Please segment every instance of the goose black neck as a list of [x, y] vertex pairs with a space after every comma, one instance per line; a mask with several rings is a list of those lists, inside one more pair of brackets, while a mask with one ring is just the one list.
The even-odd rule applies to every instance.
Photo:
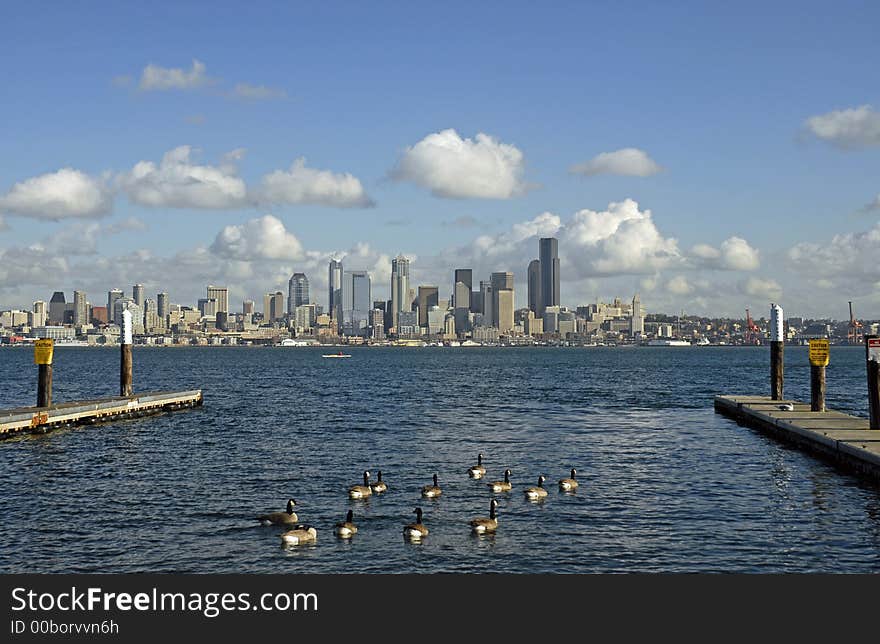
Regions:
[[505, 471], [504, 480], [505, 483], [509, 483], [509, 471]]
[[417, 508], [415, 511], [417, 520], [416, 521], [417, 524], [421, 524], [423, 512], [422, 512], [421, 508]]
[[369, 483], [369, 476], [368, 472], [364, 472], [363, 478], [364, 482], [364, 484], [366, 487]]
[[378, 482], [382, 482], [382, 472], [380, 471], [378, 471], [377, 476], [377, 480]]
[[490, 519], [495, 519], [496, 517], [496, 504], [491, 502], [490, 507]]
[[576, 470], [573, 468], [571, 471], [571, 478], [574, 479], [576, 478]]
[[346, 517], [346, 522], [351, 523], [353, 520], [353, 512], [352, 510], [348, 510]]
[[482, 453], [478, 454], [478, 466], [481, 466], [482, 464]]
[[434, 487], [437, 487], [438, 485], [438, 478], [437, 474], [434, 474], [433, 477], [433, 483]]
[[287, 506], [287, 513], [289, 514], [293, 514], [294, 512], [294, 504], [292, 501], [288, 501]]

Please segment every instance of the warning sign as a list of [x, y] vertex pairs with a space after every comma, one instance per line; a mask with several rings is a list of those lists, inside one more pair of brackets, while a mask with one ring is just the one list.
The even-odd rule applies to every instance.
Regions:
[[868, 342], [868, 361], [874, 361], [880, 363], [880, 338], [870, 338], [866, 341]]
[[812, 366], [816, 366], [823, 367], [829, 365], [829, 354], [830, 348], [828, 339], [809, 339], [809, 361]]
[[52, 365], [54, 341], [51, 339], [41, 339], [35, 341], [34, 348], [34, 363], [38, 365]]

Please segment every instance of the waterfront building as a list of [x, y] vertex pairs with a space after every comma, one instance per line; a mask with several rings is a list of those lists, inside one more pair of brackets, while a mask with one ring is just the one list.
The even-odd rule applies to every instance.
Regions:
[[523, 319], [523, 330], [526, 335], [533, 336], [537, 336], [543, 334], [543, 318], [536, 317], [534, 312], [530, 310], [528, 314]]
[[560, 306], [548, 306], [544, 308], [543, 319], [543, 332], [545, 333], [554, 334], [558, 332], [559, 328], [559, 320]]
[[63, 324], [64, 322], [66, 303], [64, 292], [56, 291], [51, 297], [49, 304], [49, 312], [48, 319], [50, 323], [57, 324]]
[[577, 331], [577, 324], [574, 312], [567, 310], [560, 310], [557, 319], [557, 331], [561, 337], [565, 338], [570, 334], [575, 334]]
[[528, 308], [535, 313], [541, 315], [541, 265], [540, 261], [536, 259], [529, 263], [527, 274], [527, 290]]
[[3, 311], [0, 315], [0, 327], [4, 327], [11, 328], [26, 325], [28, 322], [29, 314], [27, 311], [15, 310], [10, 310], [8, 311]]
[[74, 317], [73, 322], [75, 326], [83, 326], [89, 324], [88, 305], [85, 292], [80, 290], [74, 290]]
[[537, 313], [543, 314], [543, 310], [548, 306], [560, 306], [560, 264], [558, 256], [558, 238], [540, 238], [539, 243], [540, 285], [540, 299], [541, 305]]
[[371, 313], [371, 322], [370, 326], [371, 338], [374, 340], [381, 340], [385, 339], [384, 326], [384, 311], [379, 308], [374, 308]]
[[332, 258], [329, 263], [328, 286], [328, 313], [333, 323], [337, 325], [336, 331], [341, 327], [343, 304], [343, 263]]
[[317, 306], [313, 303], [299, 305], [295, 308], [292, 316], [294, 327], [297, 333], [310, 332], [316, 326], [318, 314], [317, 313]]
[[101, 324], [109, 324], [109, 319], [107, 309], [105, 306], [96, 306], [90, 308], [90, 320], [96, 323]]
[[343, 275], [343, 301], [342, 305], [343, 323], [343, 334], [350, 336], [362, 336], [366, 334], [369, 325], [372, 308], [371, 280], [368, 272], [360, 270], [345, 271]]
[[229, 310], [228, 303], [228, 287], [225, 287], [209, 285], [207, 288], [206, 299], [214, 299], [216, 302], [215, 309], [215, 313], [223, 312], [228, 314]]
[[640, 301], [640, 296], [637, 292], [632, 301], [630, 321], [630, 336], [634, 338], [644, 336], [644, 315]]
[[398, 323], [397, 334], [402, 337], [413, 336], [417, 336], [421, 335], [421, 328], [418, 322], [418, 313], [414, 311], [400, 311], [398, 314]]
[[163, 327], [167, 326], [168, 315], [170, 311], [169, 306], [169, 297], [167, 292], [161, 292], [157, 294], [157, 312], [161, 326]]
[[202, 317], [214, 317], [218, 312], [218, 301], [214, 298], [202, 298], [198, 300], [197, 305], [199, 311]]
[[473, 340], [478, 342], [487, 343], [497, 343], [499, 339], [499, 330], [492, 326], [481, 326], [475, 328], [473, 332]]
[[495, 291], [496, 313], [497, 324], [495, 325], [498, 329], [500, 333], [507, 333], [514, 327], [514, 291], [511, 289], [500, 289]]
[[431, 307], [439, 305], [439, 290], [437, 286], [418, 286], [418, 325], [424, 327], [428, 326], [428, 313]]
[[402, 255], [398, 255], [392, 262], [391, 292], [392, 310], [391, 308], [392, 326], [396, 328], [398, 324], [398, 316], [401, 311], [412, 311], [412, 298], [410, 294], [410, 287], [409, 283], [410, 271], [410, 263], [409, 259]]
[[300, 272], [293, 274], [288, 283], [288, 313], [293, 314], [297, 307], [306, 305], [310, 303], [309, 282], [305, 274]]
[[38, 339], [69, 340], [74, 340], [76, 336], [76, 331], [74, 328], [55, 325], [35, 327], [31, 330], [31, 336]]
[[448, 340], [452, 340], [456, 338], [456, 330], [455, 315], [447, 313], [444, 320], [444, 339]]
[[143, 284], [135, 284], [132, 289], [132, 299], [138, 306], [142, 308], [144, 303], [145, 297], [145, 290]]
[[48, 315], [47, 302], [40, 300], [34, 302], [32, 310], [33, 312], [32, 318], [30, 321], [30, 326], [45, 326], [47, 321]]
[[443, 332], [445, 318], [447, 314], [447, 310], [438, 306], [432, 306], [427, 313], [427, 333], [430, 335], [437, 335]]
[[149, 333], [154, 333], [161, 332], [164, 328], [164, 324], [160, 323], [160, 318], [158, 314], [158, 306], [156, 301], [151, 298], [146, 298], [144, 305], [144, 324], [145, 330]]
[[245, 317], [252, 316], [255, 312], [255, 302], [252, 300], [244, 300], [242, 304], [242, 312]]

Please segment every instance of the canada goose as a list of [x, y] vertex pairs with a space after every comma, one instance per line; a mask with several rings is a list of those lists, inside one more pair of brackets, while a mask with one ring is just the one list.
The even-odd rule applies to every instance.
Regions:
[[383, 481], [382, 476], [381, 470], [377, 472], [377, 482], [368, 484], [374, 494], [379, 494], [387, 491], [387, 484]]
[[403, 530], [404, 536], [412, 541], [419, 541], [424, 537], [428, 535], [428, 528], [422, 523], [423, 513], [421, 508], [417, 507], [414, 511], [416, 515], [416, 523], [406, 525]]
[[578, 488], [579, 483], [576, 479], [576, 469], [572, 468], [570, 474], [570, 478], [564, 478], [559, 481], [559, 486], [560, 490], [567, 491], [572, 491]]
[[477, 518], [470, 521], [470, 525], [473, 531], [480, 534], [497, 531], [498, 521], [496, 515], [497, 501], [493, 498], [490, 503], [490, 513], [489, 518]]
[[783, 403], [785, 404], [778, 405], [778, 408], [783, 411], [794, 411], [794, 405], [791, 403]]
[[486, 468], [482, 464], [483, 453], [479, 453], [478, 458], [477, 465], [473, 466], [468, 469], [468, 474], [471, 478], [478, 479], [482, 478], [486, 472]]
[[354, 485], [349, 488], [349, 497], [353, 499], [360, 499], [372, 495], [372, 489], [369, 483], [370, 471], [365, 471], [363, 475], [363, 485]]
[[432, 498], [440, 496], [442, 494], [442, 490], [438, 484], [438, 475], [435, 473], [433, 476], [433, 485], [425, 486], [421, 489], [421, 495], [426, 498]]
[[547, 495], [547, 490], [542, 486], [545, 480], [545, 476], [538, 476], [537, 487], [530, 487], [525, 490], [526, 497], [530, 500], [539, 500], [544, 499]]
[[348, 510], [345, 522], [337, 522], [334, 533], [341, 538], [349, 538], [356, 534], [358, 530], [357, 526], [353, 522], [353, 510]]
[[294, 512], [295, 500], [291, 498], [287, 503], [287, 508], [285, 512], [276, 512], [258, 516], [256, 519], [265, 525], [289, 525], [296, 524], [298, 520], [297, 514]]
[[292, 529], [281, 534], [281, 539], [284, 544], [289, 545], [297, 545], [314, 542], [316, 541], [317, 533], [315, 528], [309, 525], [297, 525]]
[[511, 490], [512, 486], [509, 479], [511, 472], [508, 468], [504, 473], [504, 481], [495, 481], [487, 485], [492, 489], [493, 492], [498, 492], [507, 491]]

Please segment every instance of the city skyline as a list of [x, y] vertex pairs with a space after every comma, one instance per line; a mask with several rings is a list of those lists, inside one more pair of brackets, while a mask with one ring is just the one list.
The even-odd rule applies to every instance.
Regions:
[[[207, 283], [225, 283], [234, 302], [286, 290], [293, 272], [308, 274], [312, 293], [327, 293], [330, 258], [372, 273], [375, 296], [390, 299], [390, 260], [400, 254], [411, 259], [410, 285], [447, 283], [447, 267], [471, 267], [475, 285], [494, 271], [513, 270], [515, 301], [528, 302], [527, 267], [542, 236], [559, 239], [562, 302], [586, 302], [620, 293], [638, 293], [657, 310], [731, 316], [776, 300], [806, 315], [846, 317], [849, 299], [864, 317], [880, 318], [880, 187], [875, 178], [880, 159], [880, 94], [868, 84], [880, 48], [872, 32], [880, 7], [855, 3], [760, 6], [760, 22], [740, 8], [574, 5], [549, 11], [514, 3], [503, 10], [469, 6], [465, 24], [410, 8], [316, 8], [304, 16], [291, 7], [242, 12], [233, 21], [189, 7], [155, 7], [138, 34], [127, 31], [128, 9], [110, 5], [54, 8], [56, 20], [40, 21], [41, 7], [21, 6], [8, 16], [10, 45], [16, 47], [16, 96], [0, 106], [5, 154], [0, 155], [0, 309], [26, 308], [58, 288], [104, 294], [110, 287], [142, 283], [149, 293], [170, 289], [176, 301], [197, 302]], [[361, 70], [337, 54], [354, 33], [361, 44]], [[233, 36], [243, 40], [234, 52], [226, 45]], [[77, 45], [84, 36], [94, 44], [89, 52]], [[602, 25], [584, 40], [584, 25]], [[40, 42], [26, 37], [40, 23]], [[147, 36], [162, 28], [162, 44]], [[793, 26], [791, 14], [811, 16]]]

